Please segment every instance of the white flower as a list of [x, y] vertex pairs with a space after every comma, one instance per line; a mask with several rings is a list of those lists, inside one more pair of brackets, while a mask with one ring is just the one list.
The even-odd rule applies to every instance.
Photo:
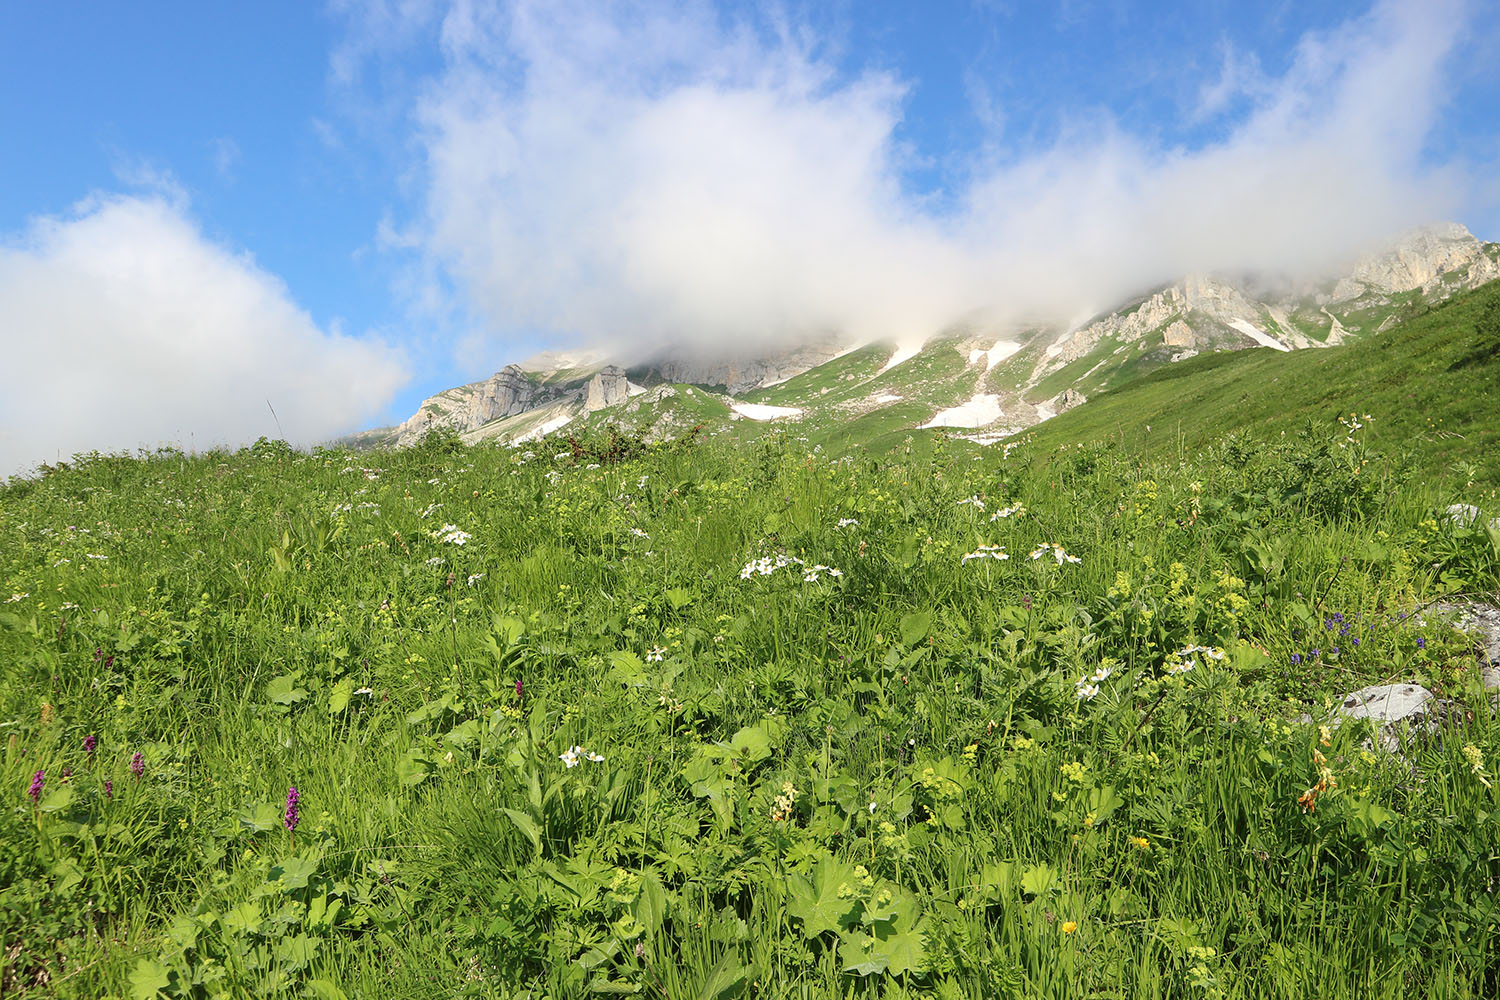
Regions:
[[601, 468], [600, 464], [596, 463], [590, 463], [585, 466], [585, 470], [595, 470]]
[[476, 573], [470, 575], [467, 579], [467, 585], [472, 588], [477, 582], [485, 578], [486, 574], [482, 573]]
[[1093, 682], [1101, 682], [1109, 678], [1113, 672], [1112, 668], [1106, 666], [1102, 666], [1092, 674], [1090, 678]]
[[837, 523], [835, 527], [838, 530], [859, 525], [859, 521], [854, 518], [842, 518]]
[[1030, 560], [1036, 560], [1050, 553], [1056, 558], [1057, 563], [1060, 567], [1064, 562], [1073, 563], [1081, 563], [1081, 558], [1069, 554], [1059, 545], [1052, 543], [1043, 543], [1029, 554]]
[[471, 534], [460, 529], [454, 524], [445, 524], [437, 533], [441, 542], [463, 546], [472, 538]]
[[109, 558], [107, 555], [90, 553], [85, 553], [86, 558], [94, 560], [106, 560]]
[[363, 696], [369, 696], [373, 695], [373, 690], [369, 687], [361, 687], [353, 692], [354, 695]]
[[646, 658], [647, 662], [662, 662], [666, 651], [663, 647], [653, 646], [648, 652]]
[[559, 758], [569, 770], [578, 764], [584, 751], [580, 746], [574, 746], [569, 749], [559, 756]]
[[1097, 684], [1084, 684], [1080, 683], [1076, 689], [1076, 697], [1080, 700], [1090, 700], [1096, 696], [1099, 692], [1099, 688]]
[[1175, 675], [1184, 674], [1194, 669], [1195, 663], [1190, 660], [1183, 660], [1170, 663], [1166, 665], [1165, 669], [1168, 674]]
[[985, 511], [986, 507], [982, 499], [975, 495], [957, 502], [959, 506], [970, 505], [981, 511]]
[[974, 551], [963, 555], [961, 559], [961, 565], [976, 559], [991, 559], [1003, 561], [1010, 558], [1009, 554], [1005, 552], [1003, 546], [993, 545], [981, 545]]
[[991, 522], [1001, 519], [1012, 517], [1012, 516], [1019, 517], [1027, 513], [1027, 508], [1023, 505], [1017, 504], [1015, 505], [1006, 507], [999, 510], [992, 515], [990, 519]]
[[3, 603], [15, 603], [29, 596], [29, 592], [24, 593], [14, 593]]
[[426, 481], [428, 485], [440, 485], [440, 479], [436, 478], [432, 478]]
[[629, 533], [635, 537], [649, 540], [651, 536], [643, 530], [637, 527], [632, 527]]
[[444, 564], [447, 561], [442, 557], [435, 557], [437, 556], [425, 560], [425, 564], [431, 566], [436, 566]]
[[585, 751], [585, 758], [591, 762], [602, 762], [605, 760], [604, 756], [592, 751]]

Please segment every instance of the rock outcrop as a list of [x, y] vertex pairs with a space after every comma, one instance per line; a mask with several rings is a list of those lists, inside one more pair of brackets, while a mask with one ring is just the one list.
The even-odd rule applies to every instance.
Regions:
[[591, 413], [623, 401], [629, 397], [629, 383], [625, 370], [617, 366], [609, 365], [600, 370], [588, 383], [585, 400], [585, 411]]

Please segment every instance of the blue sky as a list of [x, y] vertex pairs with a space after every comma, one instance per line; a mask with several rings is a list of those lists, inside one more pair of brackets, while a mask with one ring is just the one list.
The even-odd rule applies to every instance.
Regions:
[[[977, 309], [997, 323], [1064, 322], [1187, 269], [1253, 267], [1309, 274], [1406, 225], [1443, 215], [1500, 238], [1500, 72], [1489, 57], [1500, 37], [1495, 5], [1452, 0], [1418, 3], [885, 2], [810, 4], [341, 1], [335, 3], [0, 5], [0, 318], [0, 339], [12, 359], [0, 404], [0, 466], [166, 440], [236, 444], [267, 432], [267, 401], [301, 441], [406, 417], [428, 393], [480, 377], [543, 346], [586, 342], [636, 352], [667, 342], [720, 350], [834, 327], [865, 336], [919, 337]], [[30, 416], [41, 398], [89, 387], [74, 425], [42, 432]]]

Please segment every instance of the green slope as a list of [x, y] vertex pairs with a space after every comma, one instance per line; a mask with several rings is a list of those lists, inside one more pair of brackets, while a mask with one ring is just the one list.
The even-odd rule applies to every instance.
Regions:
[[1369, 441], [1387, 451], [1413, 450], [1420, 470], [1429, 476], [1449, 472], [1459, 463], [1473, 463], [1478, 480], [1500, 485], [1500, 286], [1498, 282], [1457, 297], [1386, 332], [1334, 348], [1287, 353], [1258, 349], [1210, 354], [1182, 362], [1095, 397], [1086, 404], [1032, 429], [1035, 441], [1044, 451], [1074, 443], [1106, 440], [1144, 455], [1159, 457], [1193, 453], [1233, 432], [1264, 439], [1353, 412], [1370, 415]]

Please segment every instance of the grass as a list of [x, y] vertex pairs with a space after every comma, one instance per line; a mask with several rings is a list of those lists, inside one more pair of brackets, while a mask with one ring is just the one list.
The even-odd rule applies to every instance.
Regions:
[[1310, 420], [1323, 425], [1338, 415], [1371, 413], [1370, 435], [1383, 449], [1412, 451], [1416, 470], [1425, 477], [1451, 473], [1463, 465], [1462, 480], [1500, 485], [1500, 395], [1500, 355], [1484, 355], [1465, 363], [1485, 336], [1476, 330], [1486, 312], [1500, 307], [1500, 286], [1493, 284], [1465, 294], [1380, 335], [1363, 337], [1336, 348], [1285, 353], [1261, 349], [1201, 355], [1132, 381], [1034, 429], [1034, 439], [1044, 451], [1082, 441], [1110, 441], [1134, 454], [1163, 458], [1191, 455], [1235, 431], [1259, 441], [1299, 432]]
[[[588, 996], [603, 992], [663, 997], [1494, 997], [1500, 796], [1482, 781], [1500, 749], [1467, 640], [1413, 611], [1441, 593], [1496, 588], [1500, 549], [1442, 515], [1455, 499], [1493, 506], [1493, 494], [1431, 486], [1328, 419], [1312, 437], [1219, 443], [1236, 451], [1160, 461], [1106, 448], [979, 450], [933, 436], [844, 455], [775, 426], [687, 444], [621, 449], [612, 465], [438, 438], [396, 453], [295, 452], [273, 441], [234, 453], [94, 456], [0, 488], [0, 720], [8, 734], [0, 777], [0, 987], [7, 996]], [[1405, 760], [1364, 750], [1364, 723], [1319, 732], [1331, 697], [1391, 677], [1423, 683], [1474, 711], [1461, 730], [1409, 746]], [[1251, 364], [1204, 358], [1202, 379]], [[299, 790], [299, 823], [286, 821], [288, 788]], [[963, 556], [1003, 545], [1010, 559]]]

